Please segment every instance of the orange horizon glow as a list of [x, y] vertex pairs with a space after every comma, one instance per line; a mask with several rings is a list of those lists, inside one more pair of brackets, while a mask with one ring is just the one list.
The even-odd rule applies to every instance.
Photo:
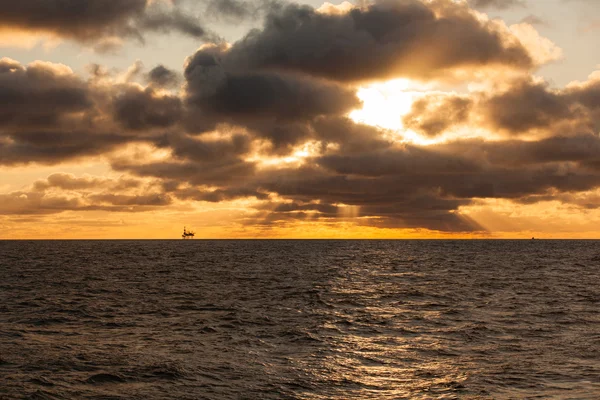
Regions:
[[230, 211], [224, 210], [220, 212], [210, 211], [195, 213], [193, 218], [186, 219], [182, 214], [172, 215], [172, 219], [158, 212], [148, 212], [146, 216], [139, 214], [126, 214], [116, 218], [106, 214], [96, 219], [81, 219], [72, 212], [68, 212], [63, 216], [48, 216], [41, 221], [34, 218], [18, 217], [0, 219], [0, 240], [170, 240], [181, 240], [181, 233], [184, 226], [196, 232], [195, 240], [249, 240], [256, 239], [289, 240], [293, 239], [304, 240], [442, 240], [512, 240], [517, 239], [530, 240], [533, 236], [537, 239], [600, 239], [600, 231], [557, 230], [553, 232], [536, 230], [508, 231], [447, 232], [418, 228], [382, 228], [358, 225], [352, 219], [339, 222], [307, 222], [287, 223], [269, 227], [245, 226], [234, 221], [206, 222], [201, 217], [216, 214], [215, 218], [228, 215]]

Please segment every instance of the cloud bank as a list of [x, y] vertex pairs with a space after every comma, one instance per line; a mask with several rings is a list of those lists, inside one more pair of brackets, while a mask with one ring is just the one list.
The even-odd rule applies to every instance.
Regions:
[[[293, 4], [270, 4], [263, 25], [235, 43], [204, 44], [185, 61], [183, 71], [172, 71], [159, 64], [146, 73], [139, 64], [124, 79], [109, 75], [96, 65], [88, 78], [82, 78], [65, 66], [41, 62], [24, 65], [9, 59], [0, 60], [0, 165], [56, 165], [77, 159], [103, 158], [122, 179], [56, 174], [18, 191], [0, 195], [0, 214], [15, 215], [97, 210], [130, 212], [166, 209], [176, 204], [204, 204], [246, 200], [251, 213], [238, 223], [254, 226], [278, 227], [296, 221], [350, 221], [362, 227], [427, 229], [448, 232], [479, 232], [486, 229], [461, 210], [484, 200], [505, 200], [524, 205], [551, 199], [585, 208], [581, 193], [593, 193], [600, 185], [600, 139], [597, 134], [600, 111], [600, 75], [556, 89], [533, 75], [540, 62], [511, 30], [469, 8], [466, 4], [440, 0], [428, 2], [379, 0], [362, 6], [315, 8]], [[73, 8], [49, 7], [50, 2], [36, 2], [30, 7], [0, 4], [1, 18], [18, 28], [48, 31], [84, 42], [100, 34], [138, 35], [148, 30], [174, 29], [200, 38], [205, 33], [175, 7], [159, 14], [145, 1], [131, 0], [105, 7], [92, 0]], [[483, 71], [492, 71], [484, 89], [421, 92], [402, 119], [403, 130], [393, 131], [356, 122], [349, 114], [363, 105], [357, 93], [361, 86], [393, 79], [410, 79], [423, 83], [451, 82], [462, 85]], [[231, 2], [209, 5], [217, 12], [245, 15], [244, 3]], [[501, 6], [508, 3], [478, 2], [473, 6]], [[409, 131], [430, 142], [410, 141]], [[511, 79], [493, 80], [497, 71]]]
[[97, 44], [99, 49], [108, 50], [122, 38], [130, 37], [143, 42], [145, 34], [149, 32], [158, 32], [163, 33], [176, 32], [196, 38], [201, 38], [207, 35], [206, 29], [200, 24], [198, 17], [188, 14], [179, 5], [178, 1], [164, 0], [122, 0], [116, 1], [94, 0], [31, 0], [20, 2], [1, 0], [0, 5], [0, 23], [3, 29], [12, 31], [14, 36], [19, 32], [44, 34], [54, 37], [74, 40], [82, 43]]

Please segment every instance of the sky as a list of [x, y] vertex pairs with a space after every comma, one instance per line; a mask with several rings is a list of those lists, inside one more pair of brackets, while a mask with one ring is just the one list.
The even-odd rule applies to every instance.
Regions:
[[339, 2], [267, 0], [37, 0], [20, 2], [0, 0], [0, 239], [179, 239], [184, 226], [204, 238], [600, 238], [600, 41], [600, 13], [595, 0], [372, 0]]

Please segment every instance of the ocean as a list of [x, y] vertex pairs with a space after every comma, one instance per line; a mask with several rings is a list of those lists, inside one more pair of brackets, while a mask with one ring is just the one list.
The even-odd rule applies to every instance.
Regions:
[[600, 241], [236, 241], [0, 241], [0, 399], [600, 399]]

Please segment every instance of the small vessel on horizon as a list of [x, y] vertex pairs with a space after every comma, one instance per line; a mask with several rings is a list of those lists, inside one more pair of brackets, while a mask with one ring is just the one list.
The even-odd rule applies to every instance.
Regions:
[[195, 236], [195, 232], [191, 231], [188, 231], [184, 225], [183, 235], [182, 233], [182, 239], [186, 239], [191, 238], [192, 240]]

